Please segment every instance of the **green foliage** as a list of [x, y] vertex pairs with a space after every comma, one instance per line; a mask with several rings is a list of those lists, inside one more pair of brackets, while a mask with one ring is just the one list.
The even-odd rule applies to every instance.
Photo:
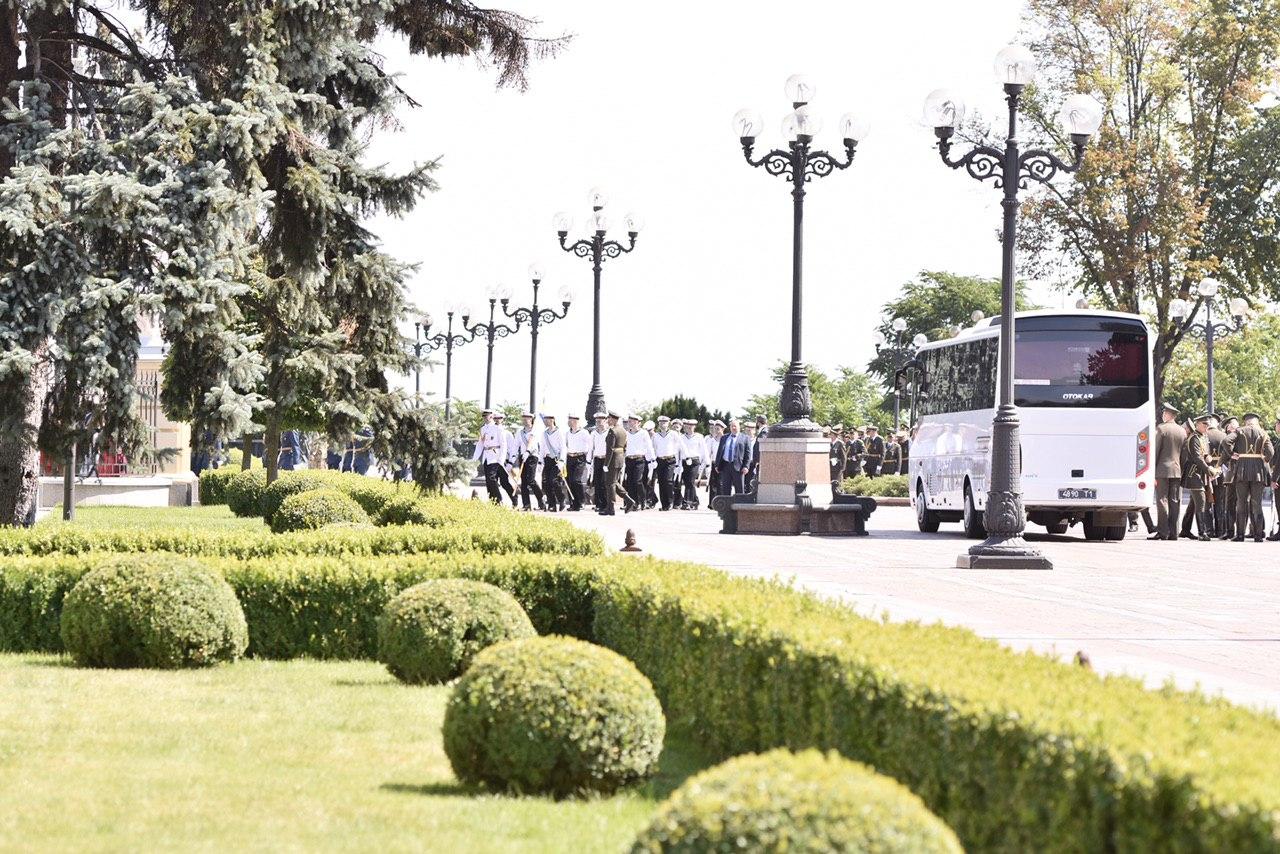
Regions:
[[535, 636], [536, 632], [527, 614], [512, 595], [488, 583], [464, 579], [439, 579], [422, 582], [403, 591], [390, 601], [378, 622], [378, 658], [399, 680], [413, 684], [446, 682], [462, 675], [480, 651], [498, 642]]
[[[813, 406], [813, 419], [820, 424], [830, 425], [841, 424], [849, 425], [892, 421], [891, 411], [887, 414], [880, 408], [881, 396], [872, 379], [862, 371], [846, 367], [838, 368], [836, 376], [832, 377], [812, 366], [807, 366]], [[788, 366], [784, 361], [773, 370], [773, 378], [778, 390], [752, 396], [748, 406], [748, 415], [765, 414], [770, 424], [781, 421], [778, 403], [779, 391]]]
[[206, 506], [223, 505], [227, 504], [226, 490], [232, 478], [240, 473], [240, 469], [227, 466], [215, 469], [204, 469], [199, 476], [199, 486], [198, 491], [200, 504]]
[[1138, 5], [1034, 0], [1026, 5], [1026, 28], [1041, 69], [1025, 106], [1030, 138], [1066, 155], [1068, 146], [1055, 118], [1063, 98], [1083, 87], [1103, 105], [1103, 122], [1077, 175], [1027, 199], [1019, 242], [1031, 275], [1066, 276], [1064, 284], [1084, 292], [1097, 306], [1153, 314], [1156, 391], [1161, 394], [1166, 363], [1185, 342], [1183, 324], [1169, 314], [1170, 303], [1180, 297], [1201, 304], [1193, 289], [1205, 276], [1214, 276], [1226, 285], [1219, 297], [1276, 295], [1280, 273], [1280, 247], [1275, 226], [1280, 210], [1273, 188], [1280, 176], [1280, 106], [1263, 94], [1271, 84], [1280, 52], [1280, 3], [1231, 0], [1159, 0]]
[[375, 521], [379, 526], [396, 525], [432, 525], [433, 519], [422, 502], [412, 495], [400, 495], [385, 503], [379, 511]]
[[445, 421], [438, 406], [423, 404], [414, 404], [386, 412], [381, 419], [383, 426], [375, 436], [372, 447], [379, 459], [394, 461], [396, 471], [403, 464], [412, 474], [414, 485], [425, 494], [439, 494], [458, 480], [470, 475], [474, 465], [455, 451], [455, 444], [461, 437], [461, 423], [456, 419]]
[[961, 854], [962, 849], [954, 833], [905, 786], [859, 763], [811, 749], [797, 754], [781, 749], [758, 755], [739, 756], [689, 779], [671, 795], [632, 846], [632, 854], [651, 852], [767, 851], [821, 854], [834, 851], [875, 852], [882, 854]]
[[891, 497], [908, 497], [907, 477], [903, 475], [883, 475], [872, 478], [860, 474], [854, 477], [843, 479], [840, 490], [845, 494], [866, 496]]
[[243, 517], [260, 516], [262, 496], [267, 486], [267, 478], [265, 469], [251, 469], [235, 473], [226, 484], [223, 491], [227, 505], [235, 515]]
[[[1259, 314], [1250, 318], [1243, 329], [1226, 338], [1215, 340], [1215, 409], [1238, 417], [1248, 411], [1259, 412], [1267, 429], [1280, 413], [1280, 317], [1270, 314]], [[1163, 400], [1173, 403], [1185, 414], [1202, 413], [1207, 407], [1207, 364], [1205, 346], [1201, 341], [1180, 345], [1166, 368]]]
[[482, 651], [456, 685], [445, 712], [444, 748], [459, 781], [525, 794], [546, 793], [562, 796], [597, 792], [610, 793], [649, 777], [655, 770], [665, 734], [663, 711], [648, 680], [629, 661], [610, 650], [571, 638], [549, 637], [509, 641]]
[[369, 517], [353, 499], [336, 489], [324, 488], [291, 494], [285, 499], [273, 516], [270, 525], [272, 531], [278, 534], [290, 532], [317, 530], [333, 524], [350, 523], [358, 526], [370, 524]]
[[276, 513], [286, 499], [297, 494], [314, 490], [339, 488], [336, 483], [345, 476], [339, 472], [303, 470], [284, 472], [263, 490], [260, 502], [260, 514], [268, 525], [272, 524]]
[[[868, 365], [867, 370], [891, 395], [894, 373], [914, 351], [912, 341], [916, 334], [925, 334], [931, 341], [951, 337], [957, 328], [972, 327], [972, 313], [977, 309], [989, 318], [1001, 314], [1000, 280], [938, 271], [921, 271], [915, 278], [901, 286], [897, 297], [884, 304], [876, 329], [885, 336], [886, 343]], [[1026, 298], [1024, 285], [1019, 282], [1016, 300], [1018, 310], [1029, 310], [1037, 307]], [[902, 334], [893, 331], [892, 324], [899, 317], [908, 323]]]
[[[699, 426], [699, 430], [705, 434], [708, 430], [710, 421], [714, 419], [719, 419], [727, 424], [732, 416], [727, 410], [711, 410], [691, 396], [677, 395], [660, 402], [654, 406], [640, 413], [642, 420], [655, 420], [660, 415], [666, 415], [670, 418], [684, 420], [692, 418], [696, 420]], [[584, 419], [590, 419], [594, 413], [584, 413]], [[590, 420], [584, 423], [591, 424]]]
[[204, 666], [241, 657], [248, 644], [246, 619], [231, 587], [221, 575], [196, 563], [166, 555], [136, 555], [109, 560], [81, 577], [62, 602], [60, 629], [63, 646], [83, 666], [126, 668], [135, 667], [170, 668]]

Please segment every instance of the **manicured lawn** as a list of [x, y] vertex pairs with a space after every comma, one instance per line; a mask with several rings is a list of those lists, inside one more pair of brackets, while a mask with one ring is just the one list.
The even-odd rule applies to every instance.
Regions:
[[0, 850], [317, 849], [582, 852], [620, 850], [650, 816], [659, 800], [701, 765], [690, 746], [670, 737], [659, 777], [643, 789], [609, 798], [567, 801], [500, 796], [462, 789], [453, 777], [441, 745], [441, 725], [449, 688], [406, 687], [373, 662], [249, 661], [207, 670], [171, 672], [87, 670], [54, 656], [0, 654]]
[[[72, 524], [78, 527], [94, 529], [131, 529], [153, 527], [189, 526], [209, 530], [228, 530], [235, 529], [269, 531], [260, 517], [243, 518], [235, 516], [225, 505], [188, 507], [147, 507], [101, 506], [77, 507], [75, 520]], [[39, 524], [44, 525], [62, 525], [60, 504]]]

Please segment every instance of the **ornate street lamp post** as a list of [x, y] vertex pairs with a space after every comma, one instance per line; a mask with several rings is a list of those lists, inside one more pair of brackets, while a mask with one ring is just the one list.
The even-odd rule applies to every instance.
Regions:
[[471, 336], [469, 340], [473, 340], [483, 332], [486, 339], [487, 348], [485, 390], [483, 407], [487, 409], [491, 406], [491, 387], [494, 343], [497, 338], [505, 338], [517, 332], [520, 326], [513, 327], [495, 321], [495, 312], [497, 303], [501, 298], [505, 306], [506, 299], [510, 296], [509, 289], [494, 287], [488, 290], [489, 318], [487, 323], [478, 322], [469, 325], [469, 314], [462, 314], [463, 327]]
[[[460, 334], [455, 335], [452, 331], [452, 325], [455, 309], [451, 308], [447, 310], [447, 331], [430, 337], [431, 317], [425, 314], [421, 320], [424, 339], [419, 347], [414, 349], [420, 354], [422, 351], [431, 352], [444, 347], [446, 355], [445, 419], [449, 419], [451, 412], [451, 379], [452, 355], [455, 347], [460, 347], [472, 339]], [[469, 316], [470, 309], [463, 307], [458, 310], [464, 316]]]
[[[1226, 337], [1243, 328], [1248, 310], [1248, 301], [1238, 297], [1229, 301], [1229, 308], [1232, 318], [1232, 324], [1213, 320], [1212, 302], [1221, 285], [1213, 278], [1204, 278], [1196, 290], [1200, 298], [1194, 306], [1181, 299], [1172, 300], [1168, 309], [1171, 317], [1180, 323], [1182, 331], [1206, 342], [1207, 373], [1207, 412], [1215, 412], [1215, 386], [1214, 343], [1216, 339]], [[1196, 324], [1195, 319], [1201, 304], [1205, 310], [1205, 320]]]
[[536, 412], [536, 392], [537, 348], [539, 329], [541, 325], [551, 323], [566, 316], [573, 298], [572, 292], [567, 286], [561, 289], [562, 310], [558, 313], [552, 308], [540, 308], [538, 302], [538, 294], [543, 274], [540, 265], [534, 264], [529, 267], [529, 273], [533, 286], [533, 296], [532, 305], [528, 307], [519, 307], [512, 311], [508, 306], [510, 295], [505, 293], [501, 300], [503, 311], [506, 316], [515, 320], [518, 328], [527, 322], [531, 326], [531, 348], [529, 412]]
[[633, 250], [643, 223], [636, 214], [627, 214], [624, 223], [629, 237], [626, 247], [617, 241], [605, 239], [610, 224], [602, 211], [607, 201], [605, 194], [598, 188], [593, 188], [589, 194], [592, 214], [588, 221], [589, 236], [572, 243], [567, 242], [568, 233], [572, 227], [572, 219], [569, 214], [562, 212], [555, 214], [554, 223], [561, 248], [581, 258], [590, 260], [593, 273], [593, 379], [586, 406], [585, 416], [591, 418], [596, 412], [605, 411], [605, 401], [600, 379], [600, 358], [601, 354], [600, 325], [601, 310], [600, 299], [601, 273], [604, 260], [618, 257]]
[[895, 381], [893, 385], [894, 409], [894, 420], [892, 429], [896, 431], [900, 423], [900, 389], [896, 380], [898, 372], [910, 357], [910, 353], [904, 346], [903, 338], [908, 322], [903, 318], [896, 318], [891, 322], [892, 340], [892, 347], [889, 346], [889, 340], [882, 332], [876, 331], [874, 338], [874, 344], [877, 355], [881, 354], [882, 350], [886, 350], [891, 357], [895, 374]]
[[425, 314], [414, 321], [415, 333], [415, 342], [413, 346], [416, 363], [414, 372], [415, 386], [415, 396], [420, 396], [421, 376], [421, 360], [424, 349], [423, 337], [431, 323], [431, 317]]
[[846, 156], [843, 162], [825, 151], [811, 149], [814, 136], [821, 128], [821, 121], [809, 112], [808, 103], [814, 93], [814, 86], [805, 76], [796, 74], [787, 79], [785, 89], [794, 110], [783, 121], [783, 134], [788, 139], [787, 149], [775, 149], [755, 160], [752, 155], [755, 139], [763, 124], [758, 112], [748, 109], [740, 110], [733, 119], [747, 163], [791, 182], [793, 203], [791, 358], [780, 395], [781, 423], [769, 427], [769, 436], [776, 438], [794, 437], [809, 438], [820, 434], [819, 427], [811, 420], [812, 404], [807, 374], [802, 359], [803, 206], [807, 183], [813, 178], [821, 178], [850, 166], [858, 143], [869, 131], [868, 123], [853, 114], [843, 116], [840, 123]]
[[1032, 81], [1035, 71], [1034, 56], [1025, 48], [1012, 44], [996, 55], [995, 74], [1003, 86], [1008, 106], [1008, 124], [1004, 150], [981, 144], [957, 159], [951, 156], [952, 137], [965, 112], [963, 102], [948, 90], [935, 90], [925, 101], [925, 120], [934, 129], [942, 162], [954, 169], [963, 168], [978, 181], [990, 180], [1003, 191], [1002, 276], [999, 358], [998, 410], [993, 423], [991, 476], [985, 512], [986, 541], [970, 548], [957, 562], [961, 567], [1052, 568], [1052, 562], [1024, 540], [1025, 518], [1020, 482], [1019, 417], [1014, 401], [1015, 283], [1015, 248], [1019, 191], [1029, 181], [1048, 182], [1060, 172], [1073, 173], [1080, 167], [1088, 140], [1101, 124], [1102, 110], [1093, 98], [1078, 94], [1067, 98], [1059, 115], [1073, 147], [1073, 160], [1069, 165], [1046, 150], [1021, 151], [1017, 137], [1018, 103], [1025, 86]]

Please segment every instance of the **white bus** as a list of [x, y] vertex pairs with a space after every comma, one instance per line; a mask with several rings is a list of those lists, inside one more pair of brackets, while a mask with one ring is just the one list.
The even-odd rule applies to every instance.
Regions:
[[[1028, 520], [1058, 535], [1080, 522], [1087, 540], [1120, 540], [1125, 536], [1127, 512], [1150, 508], [1154, 491], [1149, 442], [1154, 424], [1151, 335], [1143, 318], [1133, 314], [1082, 310], [1021, 312], [1016, 316], [1014, 393], [1020, 416], [1023, 500]], [[999, 318], [990, 318], [950, 339], [924, 345], [916, 357], [923, 367], [917, 431], [910, 447], [909, 485], [920, 531], [935, 532], [941, 522], [962, 522], [967, 537], [984, 538], [983, 516], [989, 485], [992, 428], [997, 396]]]

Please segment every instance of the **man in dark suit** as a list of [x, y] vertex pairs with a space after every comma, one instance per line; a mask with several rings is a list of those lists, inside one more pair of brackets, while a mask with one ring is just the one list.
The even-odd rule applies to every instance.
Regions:
[[746, 486], [747, 492], [755, 492], [758, 484], [761, 449], [761, 440], [768, 436], [768, 425], [767, 418], [763, 415], [757, 415], [755, 422], [755, 431], [753, 438], [748, 479]]
[[719, 495], [741, 494], [744, 490], [744, 479], [749, 469], [751, 442], [740, 430], [740, 422], [736, 419], [732, 419], [729, 424], [729, 432], [722, 436], [716, 454], [719, 476]]

